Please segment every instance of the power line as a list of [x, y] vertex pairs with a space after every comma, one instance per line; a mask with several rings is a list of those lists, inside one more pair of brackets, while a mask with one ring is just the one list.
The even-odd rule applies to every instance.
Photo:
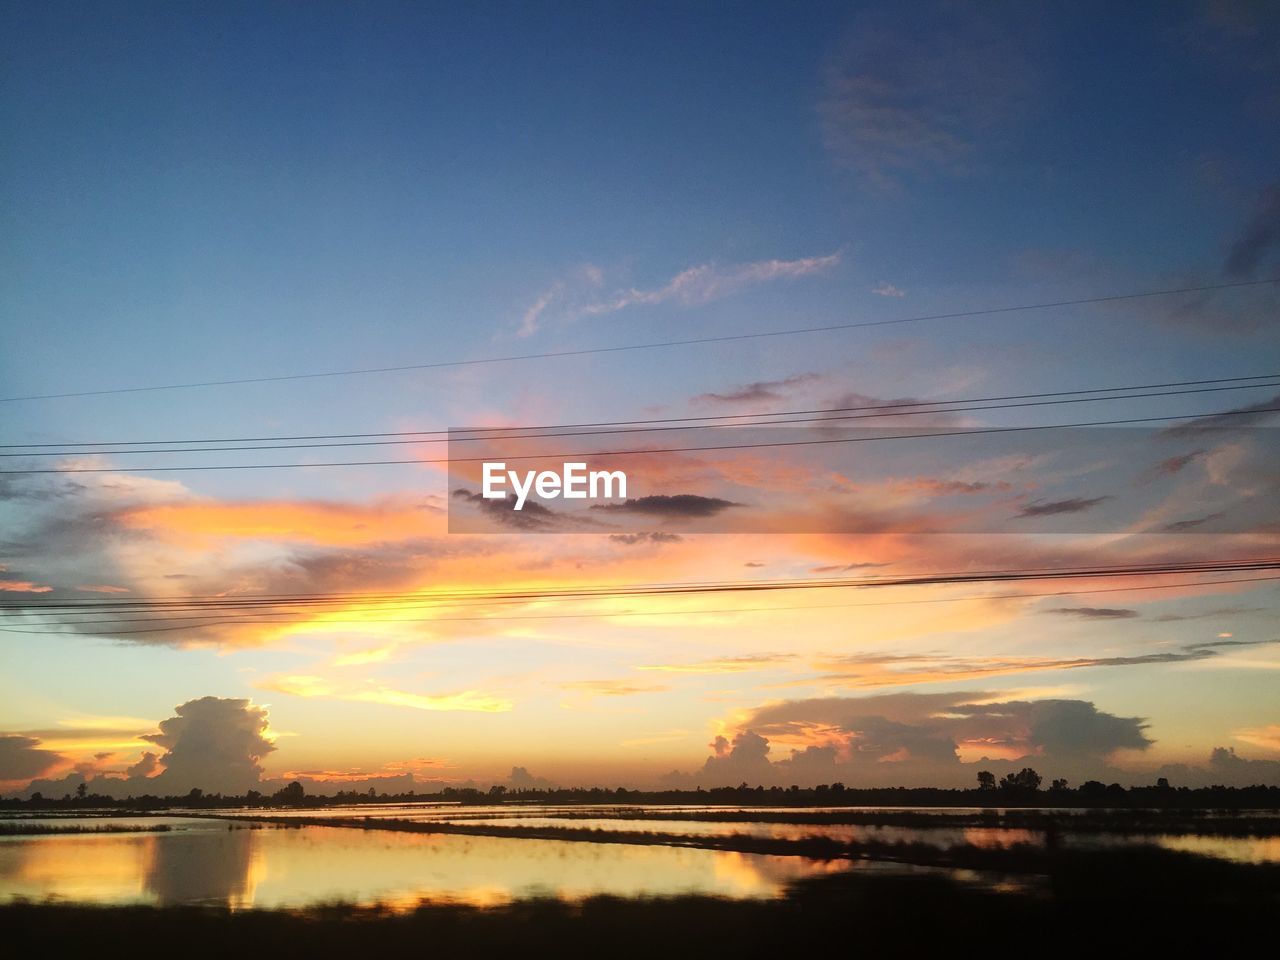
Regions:
[[376, 602], [398, 604], [380, 609], [405, 609], [440, 606], [455, 601], [478, 603], [610, 599], [641, 597], [828, 589], [928, 586], [989, 582], [1010, 582], [1126, 576], [1154, 576], [1270, 570], [1280, 568], [1280, 556], [1221, 560], [1082, 566], [1039, 567], [977, 571], [957, 571], [918, 575], [875, 575], [855, 577], [674, 582], [509, 590], [453, 590], [424, 596], [339, 594], [253, 595], [242, 597], [180, 598], [148, 598], [129, 600], [12, 601], [0, 604], [0, 612], [111, 612], [214, 610], [271, 609], [289, 606], [313, 607]]
[[[1147, 417], [1011, 427], [969, 428], [951, 431], [864, 437], [826, 438], [798, 441], [636, 449], [549, 453], [507, 456], [503, 458], [507, 462], [565, 458], [606, 457], [747, 449], [781, 448], [852, 443], [1027, 432], [1102, 426], [1117, 426], [1174, 421], [1256, 415], [1280, 412], [1280, 406], [1241, 410], [1219, 411], [1193, 415]], [[333, 461], [314, 463], [222, 464], [211, 465], [42, 468], [0, 470], [0, 475], [181, 472], [395, 465], [428, 465], [485, 462], [491, 459], [486, 457], [407, 459], [359, 461]]]
[[[880, 404], [782, 411], [645, 419], [487, 427], [469, 426], [445, 429], [339, 434], [220, 438], [190, 438], [126, 441], [69, 441], [50, 443], [0, 444], [0, 449], [67, 447], [138, 446], [184, 443], [232, 443], [239, 444], [318, 440], [333, 440], [431, 436], [447, 436], [451, 433], [485, 434], [504, 431], [534, 431], [605, 427], [618, 427], [737, 420], [749, 418], [795, 416], [836, 412], [889, 411], [964, 403], [970, 404], [1077, 396], [1086, 394], [1201, 386], [1280, 378], [1280, 372], [1260, 375], [1191, 380], [1025, 394], [928, 401], [896, 401]], [[1133, 394], [1127, 394], [1109, 399], [1123, 399]]]
[[[415, 623], [517, 621], [528, 620], [603, 619], [630, 617], [682, 616], [702, 614], [757, 613], [923, 604], [1088, 595], [1278, 581], [1280, 577], [1255, 577], [1162, 584], [1033, 593], [1004, 594], [836, 604], [719, 608], [698, 610], [620, 611], [585, 613], [429, 618], [406, 618], [344, 621], [328, 619], [325, 624]], [[198, 630], [215, 626], [291, 624], [298, 621], [235, 618], [180, 626], [119, 630], [125, 635]], [[82, 635], [79, 631], [35, 630], [0, 626], [0, 632], [35, 635], [75, 636]], [[109, 625], [118, 621], [105, 621], [101, 624], [82, 622], [53, 624], [59, 626], [88, 626]]]
[[1264, 285], [1280, 282], [1280, 277], [1260, 280], [1240, 281], [1019, 305], [870, 321], [862, 321], [778, 330], [579, 349], [356, 369], [113, 388], [0, 398], [0, 403], [239, 385], [400, 372], [613, 353], [628, 351], [742, 341], [933, 321], [960, 319], [1074, 306], [1097, 304]]
[[[707, 422], [681, 425], [620, 427], [605, 429], [572, 429], [561, 432], [520, 432], [503, 435], [455, 436], [466, 429], [414, 432], [420, 439], [374, 439], [311, 443], [268, 443], [253, 441], [234, 445], [168, 448], [151, 446], [144, 449], [64, 449], [69, 446], [98, 447], [102, 444], [62, 444], [63, 449], [13, 450], [17, 447], [48, 447], [56, 444], [0, 444], [0, 457], [9, 458], [229, 452], [249, 452], [262, 450], [311, 449], [496, 441], [699, 430], [717, 430], [814, 423], [836, 423], [853, 420], [1052, 406], [1093, 402], [1106, 402], [1278, 387], [1280, 380], [1257, 383], [1118, 394], [1107, 396], [1064, 396], [1058, 399], [996, 403], [1000, 398], [891, 404], [875, 406], [822, 408], [798, 413], [814, 413], [822, 416], [800, 416], [787, 412], [753, 415], [783, 418], [735, 422]], [[853, 414], [844, 411], [872, 409], [886, 412]], [[177, 442], [218, 443], [223, 441], [197, 439]], [[537, 427], [510, 427], [509, 430], [534, 431]], [[984, 405], [945, 406], [964, 403]], [[721, 417], [707, 417], [700, 420], [717, 420]]]

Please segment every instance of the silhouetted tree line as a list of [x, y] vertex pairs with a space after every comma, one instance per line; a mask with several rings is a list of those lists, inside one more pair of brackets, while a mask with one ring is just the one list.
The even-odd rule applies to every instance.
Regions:
[[0, 809], [161, 809], [178, 808], [201, 809], [307, 807], [415, 802], [454, 802], [471, 805], [522, 803], [639, 803], [658, 804], [725, 803], [764, 806], [1028, 806], [1198, 808], [1280, 808], [1280, 787], [1259, 785], [1241, 788], [1216, 785], [1202, 788], [1174, 787], [1163, 777], [1153, 785], [1128, 787], [1091, 780], [1073, 788], [1063, 779], [1054, 779], [1046, 790], [1041, 775], [1029, 767], [998, 778], [989, 771], [978, 772], [976, 789], [918, 788], [852, 788], [838, 782], [809, 788], [741, 785], [690, 790], [631, 790], [621, 787], [515, 789], [499, 785], [487, 789], [450, 787], [431, 793], [342, 790], [330, 795], [309, 795], [297, 780], [268, 795], [252, 789], [243, 795], [206, 794], [198, 788], [177, 796], [141, 795], [118, 799], [90, 792], [92, 781], [57, 799], [34, 793], [30, 799], [0, 799]]

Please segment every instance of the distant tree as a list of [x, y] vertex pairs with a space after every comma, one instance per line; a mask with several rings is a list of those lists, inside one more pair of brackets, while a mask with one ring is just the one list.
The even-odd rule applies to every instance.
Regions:
[[996, 789], [996, 777], [990, 772], [986, 770], [977, 772], [978, 789], [984, 791], [992, 791]]
[[1000, 789], [1006, 793], [1017, 794], [1033, 793], [1039, 790], [1043, 778], [1032, 768], [1025, 767], [1017, 773], [1011, 773], [1000, 780]]
[[1088, 798], [1097, 798], [1101, 795], [1105, 794], [1106, 786], [1099, 781], [1094, 780], [1090, 780], [1081, 784], [1079, 790], [1080, 796]]
[[87, 794], [87, 782], [82, 782], [76, 787], [75, 796], [79, 799], [84, 799]]
[[1170, 790], [1171, 788], [1170, 784], [1167, 778], [1161, 776], [1157, 781], [1156, 785], [1159, 790]]
[[1067, 790], [1068, 786], [1068, 781], [1065, 779], [1054, 779], [1051, 783], [1051, 790], [1055, 792], [1062, 792]]
[[295, 780], [274, 794], [273, 798], [280, 803], [297, 805], [305, 802], [305, 791], [301, 784]]

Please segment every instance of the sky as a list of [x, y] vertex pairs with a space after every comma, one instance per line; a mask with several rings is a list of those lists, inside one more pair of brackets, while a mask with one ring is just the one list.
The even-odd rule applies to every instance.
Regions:
[[[0, 438], [0, 791], [62, 793], [86, 778], [115, 793], [246, 789], [298, 777], [313, 788], [453, 785], [972, 784], [976, 770], [1022, 763], [1075, 782], [1280, 783], [1278, 582], [1258, 573], [832, 587], [733, 594], [618, 595], [641, 584], [920, 577], [1036, 568], [1233, 562], [1276, 556], [1277, 440], [1280, 278], [1280, 15], [1249, 3], [1027, 4], [466, 4], [5, 4], [0, 112]], [[204, 441], [831, 411], [914, 403], [895, 419], [752, 429], [749, 449], [696, 453], [716, 431], [597, 436], [590, 451], [682, 449], [633, 455], [634, 504], [572, 517], [553, 504], [523, 525], [476, 507], [474, 464], [443, 464], [440, 444], [160, 453]], [[337, 593], [355, 596], [303, 615], [125, 623], [39, 611], [40, 603]], [[956, 401], [1214, 380], [1213, 390], [984, 411]], [[932, 432], [1165, 417], [1106, 430], [858, 443], [830, 431]], [[402, 459], [383, 465], [164, 471], [147, 468]], [[782, 449], [784, 437], [844, 441]]]

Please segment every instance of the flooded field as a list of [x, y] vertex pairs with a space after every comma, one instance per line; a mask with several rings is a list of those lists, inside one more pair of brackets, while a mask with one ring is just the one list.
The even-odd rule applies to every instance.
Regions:
[[[990, 811], [818, 808], [511, 806], [474, 807], [438, 804], [399, 804], [288, 811], [227, 810], [215, 815], [12, 817], [0, 820], [0, 903], [24, 900], [88, 904], [221, 905], [236, 908], [300, 908], [335, 902], [405, 909], [427, 902], [490, 906], [538, 897], [574, 901], [600, 895], [640, 898], [692, 895], [761, 900], [781, 898], [796, 882], [858, 871], [866, 876], [932, 874], [988, 890], [1034, 892], [1040, 883], [1035, 868], [1014, 865], [1012, 874], [982, 858], [1000, 854], [1044, 857], [1062, 851], [1162, 850], [1240, 864], [1280, 864], [1276, 819], [1202, 820], [1201, 831], [1098, 831], [1082, 821], [1079, 831], [1061, 827], [1081, 818], [1053, 811], [1010, 811], [1007, 825], [985, 825], [1003, 817]], [[1017, 824], [1036, 815], [1048, 818], [1040, 829]]]

